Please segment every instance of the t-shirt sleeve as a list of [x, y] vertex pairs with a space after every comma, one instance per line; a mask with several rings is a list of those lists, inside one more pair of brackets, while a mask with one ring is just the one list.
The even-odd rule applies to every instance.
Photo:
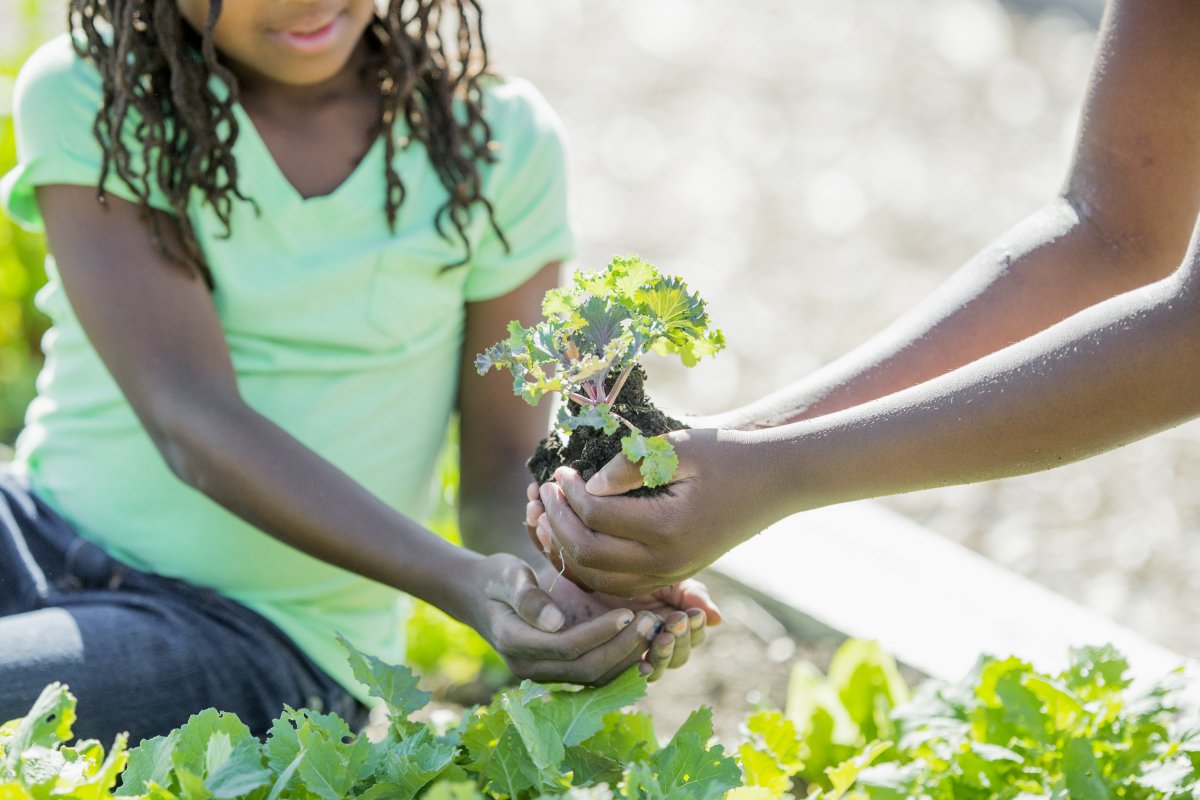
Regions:
[[[0, 181], [0, 206], [18, 223], [35, 230], [42, 228], [42, 218], [36, 203], [35, 189], [39, 186], [58, 184], [98, 187], [103, 152], [92, 129], [102, 100], [101, 79], [94, 66], [75, 53], [68, 35], [63, 34], [39, 48], [22, 67], [15, 82], [12, 104], [17, 163]], [[110, 173], [104, 187], [112, 195], [137, 203], [137, 197], [120, 178]], [[152, 188], [150, 202], [152, 206], [169, 209], [166, 198]]]
[[489, 116], [494, 141], [499, 142], [498, 161], [492, 166], [485, 182], [485, 194], [493, 204], [496, 220], [508, 244], [508, 251], [490, 226], [486, 224], [471, 261], [465, 287], [467, 301], [487, 300], [516, 289], [549, 262], [568, 260], [574, 254], [575, 238], [568, 206], [568, 172], [566, 139], [560, 119], [539, 92], [526, 81], [510, 80], [494, 88], [485, 98], [485, 113], [490, 102], [494, 110]]

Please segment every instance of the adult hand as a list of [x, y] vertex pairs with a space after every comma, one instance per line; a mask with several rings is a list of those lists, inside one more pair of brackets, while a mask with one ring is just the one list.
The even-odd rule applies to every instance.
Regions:
[[545, 511], [540, 499], [538, 483], [530, 483], [527, 488], [526, 527], [531, 538], [543, 551], [551, 564], [539, 570], [540, 582], [566, 616], [566, 626], [570, 627], [616, 609], [651, 612], [659, 622], [657, 631], [638, 669], [651, 681], [659, 679], [665, 669], [675, 669], [686, 663], [692, 650], [705, 640], [707, 626], [719, 624], [721, 620], [720, 612], [703, 583], [689, 579], [640, 597], [627, 598], [597, 592], [579, 585], [564, 567], [560, 558], [551, 558], [535, 532], [538, 520]]
[[659, 632], [661, 618], [649, 610], [637, 611], [627, 608], [615, 608], [569, 625], [567, 616], [551, 596], [538, 586], [537, 576], [529, 565], [515, 556], [502, 553], [479, 558], [471, 567], [471, 574], [464, 576], [464, 585], [472, 587], [464, 620], [479, 632], [501, 655], [515, 676], [541, 681], [558, 681], [594, 685], [606, 684], [630, 666], [639, 662]]
[[[666, 493], [644, 497], [619, 496], [643, 484], [639, 470], [620, 454], [586, 483], [575, 470], [560, 467], [555, 476], [556, 482], [542, 485], [539, 496], [544, 512], [537, 520], [536, 534], [543, 549], [577, 581], [595, 590], [628, 597], [644, 595], [692, 576], [727, 551], [780, 517], [780, 499], [758, 476], [772, 467], [756, 453], [751, 434], [720, 430], [683, 430], [666, 434], [680, 456], [677, 472]], [[538, 509], [532, 505], [527, 508], [527, 521]]]

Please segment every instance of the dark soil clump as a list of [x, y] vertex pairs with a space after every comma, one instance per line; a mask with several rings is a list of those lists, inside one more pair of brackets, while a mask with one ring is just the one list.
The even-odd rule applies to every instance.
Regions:
[[[614, 434], [606, 435], [596, 428], [584, 427], [573, 432], [565, 444], [555, 431], [543, 439], [527, 465], [539, 484], [552, 481], [554, 471], [561, 466], [569, 466], [578, 471], [585, 480], [591, 477], [606, 463], [621, 452], [621, 439], [630, 433], [629, 429], [622, 425]], [[636, 426], [647, 436], [659, 435], [674, 430], [688, 428], [682, 422], [667, 416], [648, 400], [644, 391], [645, 374], [641, 366], [635, 365], [611, 410]], [[633, 496], [648, 496], [667, 492], [667, 486], [644, 487], [628, 492]], [[568, 404], [572, 413], [579, 412], [579, 406], [572, 401]], [[610, 390], [616, 375], [610, 375], [605, 387]]]

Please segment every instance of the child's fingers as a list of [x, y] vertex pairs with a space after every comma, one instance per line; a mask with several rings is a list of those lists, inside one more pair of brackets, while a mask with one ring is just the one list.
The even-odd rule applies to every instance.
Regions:
[[646, 659], [652, 669], [647, 676], [648, 682], [654, 682], [660, 678], [671, 661], [676, 643], [676, 637], [665, 630], [656, 635], [650, 644]]
[[[656, 637], [661, 621], [653, 613], [643, 612], [635, 616], [626, 609], [619, 609], [556, 634], [546, 634], [526, 628], [530, 642], [541, 640], [542, 648], [527, 650], [524, 662], [514, 665], [521, 676], [543, 681], [566, 681], [584, 684], [604, 684], [641, 659], [650, 639]], [[622, 627], [612, 636], [611, 627], [614, 621]]]
[[510, 607], [520, 619], [542, 631], [552, 633], [562, 628], [566, 620], [565, 616], [550, 596], [538, 586], [535, 574], [526, 564], [520, 566], [506, 569], [499, 580], [493, 580], [488, 587], [488, 594], [491, 599], [504, 603]]
[[688, 610], [688, 619], [690, 638], [690, 643], [692, 648], [698, 647], [705, 641], [707, 624], [706, 614], [703, 609], [696, 608]]
[[676, 611], [668, 615], [665, 621], [664, 629], [675, 638], [671, 659], [667, 666], [668, 670], [680, 667], [689, 660], [691, 648], [691, 639], [689, 623], [689, 618], [686, 612]]

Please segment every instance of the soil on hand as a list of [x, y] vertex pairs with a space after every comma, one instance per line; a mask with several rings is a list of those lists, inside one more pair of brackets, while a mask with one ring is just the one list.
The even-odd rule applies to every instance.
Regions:
[[[560, 466], [569, 466], [578, 471], [585, 480], [591, 477], [606, 463], [621, 452], [621, 439], [631, 432], [623, 424], [614, 434], [607, 435], [597, 428], [584, 427], [572, 432], [565, 444], [554, 430], [540, 444], [527, 465], [539, 484], [552, 481], [554, 472]], [[659, 435], [674, 430], [688, 428], [685, 424], [664, 414], [647, 399], [644, 390], [645, 373], [640, 366], [635, 365], [612, 408], [613, 412], [638, 427], [645, 436]], [[643, 487], [628, 493], [634, 496], [640, 496], [660, 494], [667, 491], [667, 486]], [[569, 407], [573, 414], [579, 412], [579, 406], [571, 400]], [[608, 378], [606, 388], [610, 390], [616, 375]]]

